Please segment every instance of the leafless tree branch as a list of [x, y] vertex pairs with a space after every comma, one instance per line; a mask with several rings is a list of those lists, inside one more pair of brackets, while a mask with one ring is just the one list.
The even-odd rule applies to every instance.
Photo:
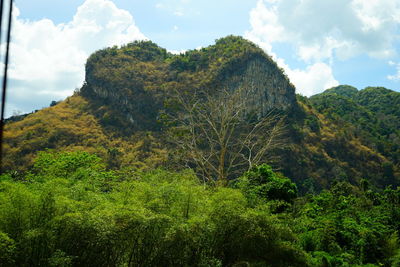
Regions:
[[272, 151], [285, 145], [284, 138], [284, 121], [276, 112], [272, 111], [260, 116], [257, 107], [248, 106], [250, 96], [255, 88], [239, 88], [233, 92], [226, 88], [217, 93], [212, 94], [205, 90], [186, 95], [179, 91], [175, 91], [175, 108], [167, 112], [167, 118], [173, 126], [169, 130], [171, 140], [182, 153], [182, 162], [196, 169], [198, 174], [207, 182], [215, 181], [224, 186], [229, 179], [234, 177], [256, 165], [273, 158]]

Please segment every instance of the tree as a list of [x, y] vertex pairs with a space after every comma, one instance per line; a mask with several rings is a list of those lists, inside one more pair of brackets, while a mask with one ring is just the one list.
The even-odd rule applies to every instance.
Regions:
[[275, 109], [265, 112], [255, 104], [251, 95], [255, 89], [242, 87], [233, 92], [226, 88], [217, 93], [204, 90], [195, 92], [188, 92], [176, 91], [173, 101], [168, 103], [167, 121], [169, 122], [171, 140], [183, 154], [180, 158], [184, 160], [185, 165], [196, 169], [198, 174], [206, 181], [216, 181], [221, 185], [226, 185], [229, 178], [237, 178], [244, 171], [250, 170], [253, 166], [274, 159], [274, 150], [285, 145], [283, 136], [284, 130], [283, 120]]
[[257, 166], [255, 166], [250, 170], [245, 173], [235, 181], [235, 186], [243, 191], [247, 198], [250, 204], [254, 205], [261, 201], [269, 201], [273, 200], [286, 202], [282, 207], [282, 203], [280, 203], [280, 209], [284, 209], [287, 203], [292, 203], [297, 196], [297, 186], [289, 179], [280, 174], [273, 171], [271, 166], [264, 164]]
[[15, 241], [8, 236], [7, 234], [0, 231], [0, 265], [3, 266], [14, 266], [14, 262], [13, 258], [15, 255]]

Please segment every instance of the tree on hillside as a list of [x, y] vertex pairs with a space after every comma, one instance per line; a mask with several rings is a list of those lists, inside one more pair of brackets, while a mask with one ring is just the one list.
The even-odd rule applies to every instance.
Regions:
[[180, 153], [180, 158], [188, 167], [194, 167], [200, 176], [206, 181], [216, 181], [220, 185], [226, 185], [229, 178], [233, 178], [250, 169], [254, 166], [262, 162], [274, 160], [273, 151], [285, 144], [283, 136], [284, 128], [283, 121], [277, 112], [271, 111], [263, 115], [255, 104], [251, 104], [250, 97], [254, 88], [241, 88], [232, 92], [228, 89], [212, 93], [204, 90], [193, 93], [176, 91], [175, 95], [166, 107], [170, 111], [167, 116], [170, 128], [171, 141], [177, 146]]

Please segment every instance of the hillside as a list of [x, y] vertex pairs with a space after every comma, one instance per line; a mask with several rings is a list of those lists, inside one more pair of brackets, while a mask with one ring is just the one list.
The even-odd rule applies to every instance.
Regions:
[[[217, 41], [215, 45], [199, 50], [195, 50], [179, 55], [173, 55], [151, 42], [136, 42], [120, 48], [114, 47], [98, 51], [89, 58], [86, 67], [86, 81], [81, 90], [61, 103], [29, 115], [9, 119], [5, 140], [6, 169], [23, 168], [30, 165], [36, 152], [44, 149], [73, 150], [77, 148], [97, 153], [105, 158], [116, 157], [120, 159], [113, 166], [131, 166], [131, 161], [126, 162], [126, 151], [128, 147], [144, 147], [136, 151], [142, 160], [154, 146], [165, 157], [166, 141], [161, 127], [165, 127], [162, 117], [173, 95], [179, 92], [190, 95], [197, 91], [205, 91], [213, 97], [226, 90], [235, 91], [237, 87], [250, 88], [252, 97], [245, 98], [246, 105], [255, 109], [259, 116], [271, 109], [287, 110], [296, 105], [294, 87], [273, 61], [258, 47], [242, 38], [230, 36]], [[150, 160], [152, 166], [159, 165], [159, 161]], [[159, 149], [160, 140], [165, 145]], [[140, 146], [135, 142], [146, 143]]]
[[216, 44], [199, 50], [192, 50], [180, 55], [174, 55], [150, 42], [137, 42], [121, 47], [114, 47], [101, 50], [91, 55], [86, 64], [86, 81], [80, 91], [58, 104], [8, 123], [5, 132], [5, 169], [23, 171], [30, 167], [37, 152], [49, 149], [57, 151], [86, 151], [97, 154], [104, 159], [109, 168], [151, 169], [160, 166], [173, 169], [180, 168], [179, 161], [189, 154], [183, 154], [170, 141], [167, 134], [170, 126], [165, 120], [165, 114], [177, 107], [173, 100], [178, 94], [193, 97], [184, 99], [192, 101], [198, 92], [218, 99], [225, 92], [232, 94], [240, 91], [239, 102], [246, 106], [246, 114], [254, 113], [256, 118], [261, 119], [274, 111], [284, 118], [285, 128], [285, 143], [273, 150], [276, 160], [269, 163], [295, 181], [303, 192], [317, 190], [328, 187], [334, 181], [348, 181], [357, 185], [363, 178], [371, 181], [374, 185], [382, 187], [399, 183], [399, 93], [381, 88], [369, 88], [359, 91], [353, 87], [342, 86], [328, 90], [324, 93], [310, 98], [296, 97], [294, 87], [276, 63], [257, 46], [239, 37], [231, 36], [217, 40]]
[[400, 93], [381, 87], [368, 87], [362, 90], [358, 91], [354, 88], [347, 86], [340, 86], [327, 90], [323, 93], [310, 98], [311, 105], [319, 112], [325, 116], [329, 122], [333, 122], [343, 129], [347, 131], [346, 135], [351, 137], [381, 156], [385, 158], [380, 167], [382, 174], [380, 177], [376, 177], [381, 185], [386, 185], [398, 183], [400, 152]]
[[[400, 93], [382, 88], [367, 88], [359, 91], [353, 87], [347, 86], [339, 86], [327, 90], [323, 93], [310, 98], [298, 97], [299, 104], [304, 112], [302, 117], [298, 116], [291, 121], [292, 137], [294, 145], [288, 154], [289, 160], [287, 160], [285, 169], [291, 171], [285, 173], [291, 177], [303, 177], [306, 189], [309, 185], [327, 187], [330, 180], [347, 181], [357, 185], [362, 179], [366, 179], [379, 187], [398, 184], [400, 175], [399, 170], [399, 119], [397, 113]], [[307, 176], [313, 178], [308, 181]], [[370, 96], [370, 100], [365, 99]], [[382, 96], [383, 91], [386, 95]]]
[[361, 139], [370, 146], [375, 147], [378, 152], [386, 156], [395, 162], [399, 162], [400, 158], [400, 145], [399, 141], [400, 131], [400, 93], [380, 87], [368, 87], [362, 90], [358, 91], [354, 88], [344, 86], [330, 89], [321, 94], [314, 96], [310, 99], [313, 106], [320, 112], [339, 123], [346, 123], [349, 128], [351, 123], [354, 132]]
[[112, 132], [105, 129], [100, 123], [99, 119], [95, 117], [90, 109], [91, 106], [88, 100], [77, 94], [75, 94], [55, 106], [43, 109], [27, 116], [23, 119], [15, 122], [10, 122], [6, 125], [4, 151], [5, 156], [4, 161], [4, 167], [9, 170], [25, 170], [32, 165], [34, 158], [39, 151], [49, 150], [64, 151], [85, 151], [99, 155], [105, 160], [110, 168], [125, 166], [133, 166], [139, 169], [146, 168], [151, 168], [159, 165], [166, 160], [166, 151], [161, 148], [159, 143], [152, 137], [150, 133], [136, 133], [129, 136], [118, 137]]

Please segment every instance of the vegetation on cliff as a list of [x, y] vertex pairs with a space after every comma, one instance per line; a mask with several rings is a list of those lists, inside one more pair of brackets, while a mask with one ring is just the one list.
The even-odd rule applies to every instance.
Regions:
[[[159, 130], [162, 126], [159, 119], [161, 111], [165, 109], [165, 103], [177, 92], [192, 94], [198, 91], [205, 91], [210, 94], [217, 94], [223, 90], [234, 91], [239, 87], [254, 91], [251, 105], [258, 105], [265, 114], [271, 108], [288, 109], [295, 103], [294, 87], [272, 59], [254, 44], [240, 37], [230, 36], [216, 40], [216, 44], [199, 50], [191, 50], [179, 55], [173, 55], [149, 41], [136, 42], [119, 48], [115, 47], [98, 51], [89, 57], [86, 66], [86, 83], [81, 90], [81, 94], [88, 97], [99, 105], [97, 115], [105, 125], [116, 124], [119, 131], [124, 126], [129, 126], [129, 130]], [[101, 112], [104, 105], [113, 107], [105, 112]], [[122, 120], [126, 124], [119, 125]]]

